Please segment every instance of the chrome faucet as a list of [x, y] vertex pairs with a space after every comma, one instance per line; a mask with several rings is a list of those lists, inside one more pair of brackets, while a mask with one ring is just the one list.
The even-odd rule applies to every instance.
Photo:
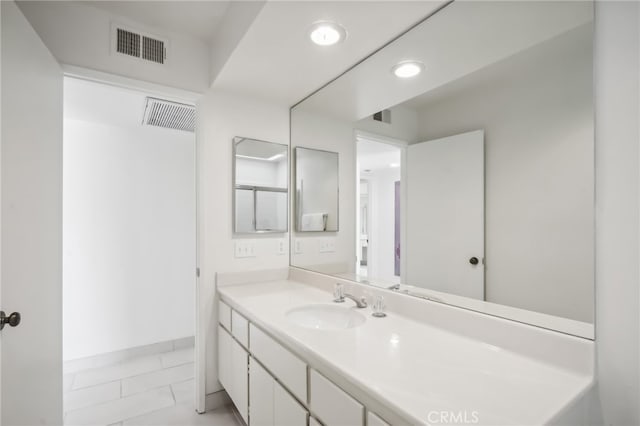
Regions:
[[343, 303], [346, 297], [347, 298], [355, 302], [357, 308], [367, 308], [366, 298], [362, 296], [359, 300], [354, 296], [344, 292], [343, 284], [337, 283], [334, 290], [334, 303]]
[[354, 296], [347, 293], [344, 293], [341, 298], [334, 299], [334, 302], [339, 303], [345, 302], [345, 298], [347, 298], [354, 301], [356, 305], [357, 308], [366, 308], [367, 306], [366, 298], [362, 296], [359, 300]]

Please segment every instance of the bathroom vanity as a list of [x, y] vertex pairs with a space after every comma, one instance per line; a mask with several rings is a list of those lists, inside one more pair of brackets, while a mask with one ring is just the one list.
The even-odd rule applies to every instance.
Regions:
[[[276, 273], [218, 275], [219, 379], [248, 425], [381, 425], [385, 424], [580, 425], [589, 423], [594, 371], [594, 225], [593, 2], [451, 2], [292, 107], [290, 118], [289, 226], [290, 246], [290, 268]], [[356, 303], [364, 298], [370, 307], [357, 308], [352, 300], [333, 303], [335, 283], [341, 283]], [[374, 318], [371, 305], [383, 298], [388, 316]]]
[[340, 280], [352, 294], [370, 299], [382, 295], [387, 305], [387, 317], [374, 318], [370, 307], [358, 309], [353, 302], [334, 303], [332, 289], [337, 279], [321, 274], [292, 268], [274, 272], [222, 275], [218, 277], [219, 308], [218, 329], [219, 378], [247, 425], [317, 425], [451, 424], [520, 425], [563, 424], [568, 415], [577, 425], [587, 420], [585, 400], [593, 383], [593, 345], [592, 341], [425, 300]]

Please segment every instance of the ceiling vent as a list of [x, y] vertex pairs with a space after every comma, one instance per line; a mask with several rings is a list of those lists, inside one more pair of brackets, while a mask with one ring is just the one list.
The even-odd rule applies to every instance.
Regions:
[[159, 64], [165, 64], [167, 59], [167, 41], [157, 37], [120, 25], [114, 25], [112, 29], [112, 49], [115, 53]]
[[391, 124], [391, 112], [388, 108], [378, 112], [374, 114], [373, 115], [373, 120], [389, 124]]
[[193, 132], [195, 131], [195, 107], [191, 105], [168, 101], [151, 97], [147, 97], [143, 120], [143, 125], [147, 125]]

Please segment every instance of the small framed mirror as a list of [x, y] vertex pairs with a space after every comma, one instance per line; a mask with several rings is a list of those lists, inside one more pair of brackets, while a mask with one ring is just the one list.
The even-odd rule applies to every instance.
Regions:
[[339, 206], [339, 173], [338, 168], [339, 164], [338, 153], [308, 148], [296, 147], [295, 152], [296, 194], [296, 232], [337, 232], [339, 228], [338, 212]]
[[233, 142], [233, 203], [234, 233], [239, 234], [268, 233], [283, 233], [288, 231], [288, 145], [281, 144], [240, 137], [234, 137]]

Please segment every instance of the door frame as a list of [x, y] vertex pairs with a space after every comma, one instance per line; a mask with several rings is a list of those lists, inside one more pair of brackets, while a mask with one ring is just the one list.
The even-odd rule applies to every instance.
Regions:
[[[406, 268], [405, 250], [407, 225], [407, 190], [407, 169], [406, 165], [407, 159], [407, 149], [410, 144], [408, 141], [378, 134], [363, 130], [358, 129], [354, 129], [354, 145], [356, 148], [353, 163], [355, 170], [359, 170], [358, 164], [357, 147], [357, 142], [365, 140], [394, 146], [399, 148], [401, 152], [401, 180], [400, 187], [401, 191], [400, 214], [400, 241], [400, 251], [401, 255], [400, 262], [400, 283], [404, 283]], [[356, 227], [358, 234], [355, 247], [359, 247], [359, 219]], [[356, 188], [359, 188], [360, 176], [356, 176]], [[358, 205], [356, 206], [359, 212], [359, 189], [356, 197]], [[369, 273], [367, 279], [371, 278]]]
[[[200, 249], [200, 216], [199, 212], [200, 200], [199, 182], [200, 178], [200, 169], [198, 163], [198, 135], [196, 126], [195, 136], [194, 175], [196, 184], [194, 189], [196, 202], [195, 208], [196, 216], [195, 242], [196, 246], [196, 257], [195, 286], [194, 332], [195, 338], [194, 351], [195, 357], [194, 361], [195, 377], [195, 410], [200, 413], [205, 412], [206, 389], [206, 364], [205, 351], [206, 343], [204, 339], [206, 335], [205, 327], [200, 322], [200, 295], [198, 290], [201, 286], [200, 279], [200, 268], [203, 263]], [[94, 82], [114, 87], [151, 93], [176, 102], [192, 104], [196, 107], [197, 115], [197, 102], [204, 94], [162, 85], [81, 67], [60, 63], [63, 74], [63, 78], [67, 77]]]

